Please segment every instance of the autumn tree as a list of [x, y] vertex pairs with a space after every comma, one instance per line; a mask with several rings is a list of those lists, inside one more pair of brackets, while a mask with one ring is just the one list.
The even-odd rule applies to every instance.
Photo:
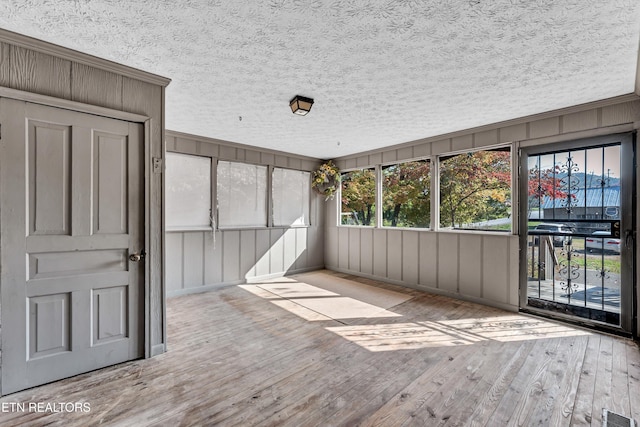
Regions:
[[375, 205], [376, 183], [375, 174], [373, 169], [363, 169], [344, 173], [342, 176], [342, 200], [342, 213], [355, 213], [361, 225], [370, 226], [375, 214]]
[[440, 225], [446, 227], [454, 227], [480, 220], [493, 219], [508, 216], [511, 193], [511, 174], [510, 151], [479, 151], [452, 156], [440, 162]]
[[[509, 151], [496, 150], [467, 153], [441, 159], [439, 166], [440, 196], [440, 225], [444, 227], [459, 227], [463, 225], [481, 221], [508, 217], [510, 213], [511, 191], [511, 155]], [[429, 161], [423, 160], [390, 165], [382, 168], [382, 225], [396, 227], [429, 227], [431, 211], [431, 174]], [[342, 212], [355, 215], [361, 225], [372, 225], [375, 214], [376, 181], [374, 169], [363, 169], [342, 174]], [[529, 206], [539, 205], [544, 197], [564, 198], [568, 195], [563, 192], [555, 169], [541, 171], [534, 168], [529, 171], [528, 188]], [[343, 217], [342, 224], [349, 220]]]
[[[541, 169], [535, 164], [529, 171], [528, 182], [528, 212], [530, 213], [533, 208], [540, 208], [545, 197], [557, 199], [567, 198], [568, 193], [562, 190], [562, 181], [557, 177], [561, 173], [559, 166], [545, 169]], [[575, 198], [575, 195], [570, 196]]]
[[430, 165], [427, 160], [402, 163], [383, 168], [383, 222], [385, 226], [415, 227], [428, 228], [430, 224]]

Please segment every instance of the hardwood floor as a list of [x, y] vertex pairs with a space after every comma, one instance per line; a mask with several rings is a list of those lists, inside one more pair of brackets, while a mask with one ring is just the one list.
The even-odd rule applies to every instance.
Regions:
[[[602, 407], [640, 421], [640, 352], [635, 342], [527, 316], [326, 271], [326, 273], [410, 295], [411, 299], [387, 309], [397, 316], [336, 319], [297, 305], [296, 298], [285, 299], [256, 285], [235, 286], [201, 294], [178, 297], [168, 300], [168, 352], [155, 358], [122, 364], [0, 398], [0, 425], [33, 425], [212, 426], [406, 426], [601, 425]], [[62, 403], [79, 404], [83, 411], [70, 412]], [[28, 406], [39, 403], [39, 413]]]

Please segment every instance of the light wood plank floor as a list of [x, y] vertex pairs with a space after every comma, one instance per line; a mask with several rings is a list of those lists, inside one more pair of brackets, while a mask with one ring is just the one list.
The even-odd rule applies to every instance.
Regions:
[[[12, 425], [237, 426], [406, 426], [601, 425], [602, 407], [640, 420], [640, 351], [631, 341], [466, 302], [327, 272], [411, 295], [411, 300], [387, 309], [400, 316], [333, 320], [322, 315], [302, 317], [294, 308], [296, 304], [253, 286], [229, 287], [207, 293], [173, 298], [167, 302], [169, 352], [155, 358], [130, 362], [0, 398], [0, 426]], [[90, 412], [29, 412], [28, 403], [46, 404], [65, 402], [90, 404]], [[24, 404], [26, 410], [10, 410], [10, 405]]]

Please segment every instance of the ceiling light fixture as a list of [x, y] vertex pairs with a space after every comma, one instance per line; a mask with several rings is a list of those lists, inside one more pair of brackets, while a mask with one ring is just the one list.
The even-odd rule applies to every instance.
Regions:
[[314, 102], [314, 100], [310, 98], [305, 97], [297, 95], [292, 99], [290, 101], [290, 106], [293, 113], [299, 115], [303, 116], [309, 113]]

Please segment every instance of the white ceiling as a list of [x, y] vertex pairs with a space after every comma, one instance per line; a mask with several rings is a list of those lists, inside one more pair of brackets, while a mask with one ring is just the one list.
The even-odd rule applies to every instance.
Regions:
[[[0, 4], [0, 27], [172, 78], [166, 94], [166, 125], [167, 129], [321, 158], [332, 158], [634, 92], [640, 35], [640, 1], [632, 0], [250, 0], [3, 0]], [[287, 102], [296, 94], [316, 98], [311, 113], [304, 117], [292, 115]]]

